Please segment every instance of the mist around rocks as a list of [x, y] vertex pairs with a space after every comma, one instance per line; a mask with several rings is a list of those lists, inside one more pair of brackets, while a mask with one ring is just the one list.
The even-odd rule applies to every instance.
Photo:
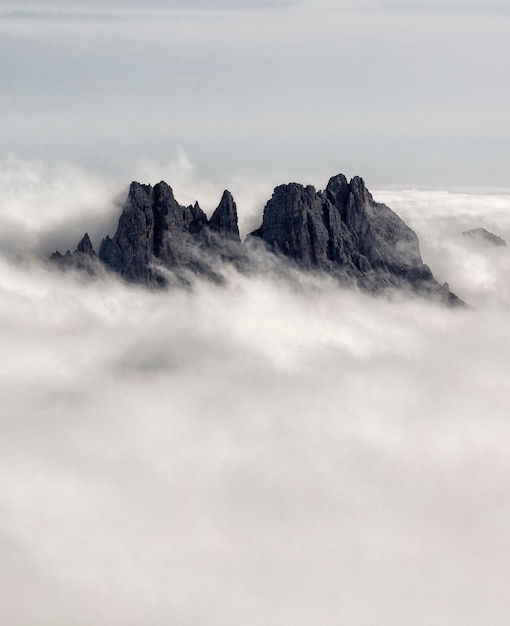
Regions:
[[[508, 248], [485, 248], [461, 236], [463, 230], [482, 226], [508, 240], [510, 233], [510, 194], [458, 194], [409, 190], [373, 192], [374, 198], [391, 206], [418, 234], [425, 263], [472, 307], [456, 310], [402, 293], [376, 298], [309, 275], [247, 277], [227, 268], [224, 286], [198, 280], [190, 287], [157, 292], [126, 284], [106, 275], [94, 280], [75, 272], [63, 273], [40, 261], [44, 252], [77, 240], [95, 222], [100, 233], [113, 231], [124, 189], [113, 181], [67, 166], [52, 171], [19, 161], [3, 168], [0, 208], [0, 345], [2, 349], [0, 467], [0, 622], [24, 626], [159, 625], [263, 626], [283, 623], [397, 626], [446, 624], [450, 626], [506, 625], [510, 616], [507, 601], [509, 484], [508, 362], [510, 353], [510, 256]], [[198, 189], [198, 199], [207, 211], [222, 193], [181, 164], [167, 178], [180, 201]], [[241, 185], [242, 195], [226, 180], [235, 196], [244, 233], [254, 226], [252, 215], [260, 214], [263, 183]]]

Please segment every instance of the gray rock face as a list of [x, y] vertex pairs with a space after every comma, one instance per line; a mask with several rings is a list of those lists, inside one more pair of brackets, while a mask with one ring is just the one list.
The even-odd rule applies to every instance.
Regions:
[[423, 263], [416, 234], [386, 205], [375, 202], [361, 178], [355, 177], [350, 182], [341, 174], [332, 178], [324, 191], [316, 191], [314, 187], [292, 183], [277, 187], [264, 210], [262, 226], [250, 235], [262, 239], [270, 251], [289, 258], [300, 266], [310, 270], [326, 271], [352, 281], [365, 288], [376, 290], [390, 286], [405, 286], [421, 292], [434, 294], [451, 302], [458, 300], [445, 285], [440, 285], [435, 281], [429, 268]]
[[210, 222], [197, 203], [193, 206], [182, 206], [175, 199], [171, 187], [163, 181], [153, 186], [132, 182], [128, 197], [119, 221], [117, 231], [113, 238], [107, 237], [102, 241], [99, 252], [99, 259], [108, 267], [129, 281], [150, 284], [165, 284], [164, 268], [181, 272], [185, 270], [215, 277], [214, 263], [232, 257], [232, 247], [241, 248], [237, 223], [236, 206], [229, 192], [224, 192], [222, 199]]
[[506, 241], [502, 238], [490, 232], [483, 228], [477, 228], [462, 232], [462, 235], [468, 238], [478, 242], [486, 245], [497, 246], [505, 246], [507, 245]]
[[[361, 178], [356, 177], [349, 181], [340, 173], [330, 179], [324, 191], [294, 183], [277, 186], [265, 207], [261, 226], [249, 236], [251, 241], [260, 240], [267, 250], [305, 270], [325, 272], [371, 291], [403, 286], [428, 295], [433, 295], [454, 304], [460, 302], [447, 286], [438, 284], [422, 260], [417, 235], [389, 207], [374, 201]], [[186, 282], [190, 272], [220, 281], [220, 267], [226, 262], [234, 264], [238, 270], [257, 271], [257, 263], [248, 246], [243, 246], [240, 241], [236, 205], [230, 193], [226, 191], [209, 221], [199, 205], [182, 206], [175, 199], [171, 188], [163, 181], [154, 186], [132, 182], [114, 237], [103, 239], [97, 257], [102, 264], [128, 281], [152, 286], [163, 285], [174, 279]], [[96, 257], [89, 238], [86, 234], [74, 254], [67, 252], [65, 256], [57, 252], [51, 258], [63, 265], [74, 266]]]

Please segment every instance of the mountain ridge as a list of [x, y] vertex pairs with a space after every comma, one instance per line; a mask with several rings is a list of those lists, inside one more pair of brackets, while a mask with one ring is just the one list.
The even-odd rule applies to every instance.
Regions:
[[236, 203], [228, 190], [224, 191], [217, 207], [209, 220], [198, 204], [185, 206], [178, 203], [170, 186], [162, 181], [153, 186], [132, 181], [113, 237], [105, 236], [96, 254], [86, 233], [73, 254], [56, 252], [50, 257], [64, 267], [91, 267], [98, 264], [119, 275], [126, 281], [151, 286], [164, 286], [170, 283], [169, 273], [185, 283], [190, 273], [221, 282], [220, 264], [230, 263], [242, 272], [254, 267], [250, 243], [257, 241], [266, 252], [302, 270], [329, 274], [344, 282], [372, 292], [393, 288], [406, 288], [423, 295], [436, 297], [450, 304], [462, 304], [446, 284], [440, 285], [422, 259], [417, 235], [397, 214], [384, 204], [374, 201], [362, 178], [355, 176], [350, 181], [341, 173], [330, 178], [325, 190], [317, 190], [312, 186], [293, 182], [277, 186], [264, 208], [260, 227], [248, 234], [244, 242], [240, 239]]

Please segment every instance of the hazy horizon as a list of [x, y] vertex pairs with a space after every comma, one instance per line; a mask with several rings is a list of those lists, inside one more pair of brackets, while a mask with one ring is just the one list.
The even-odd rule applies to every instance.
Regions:
[[510, 11], [508, 2], [431, 1], [417, 2], [298, 0], [271, 2], [263, 0], [166, 1], [86, 3], [47, 1], [7, 3], [0, 10], [0, 64], [3, 80], [0, 104], [4, 129], [0, 156], [51, 162], [68, 162], [111, 173], [143, 158], [162, 163], [175, 159], [181, 149], [195, 163], [204, 178], [218, 181], [224, 176], [261, 177], [316, 177], [345, 170], [364, 176], [373, 186], [414, 185], [432, 188], [508, 187], [509, 160], [507, 111], [509, 102], [507, 39]]

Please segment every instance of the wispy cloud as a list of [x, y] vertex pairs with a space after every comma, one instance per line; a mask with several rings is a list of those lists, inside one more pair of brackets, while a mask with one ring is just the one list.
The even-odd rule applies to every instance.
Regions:
[[156, 14], [171, 13], [177, 11], [193, 12], [198, 11], [239, 11], [248, 10], [273, 11], [298, 4], [300, 0], [168, 0], [164, 1], [152, 0], [141, 7], [139, 3], [134, 1], [115, 2], [111, 0], [107, 3], [95, 2], [89, 2], [85, 8], [81, 2], [62, 2], [58, 1], [42, 3], [11, 4], [6, 3], [0, 11], [0, 17], [6, 18], [51, 19], [69, 19], [81, 17], [98, 18], [119, 17], [124, 14], [133, 15], [144, 13], [148, 14], [152, 12]]
[[386, 1], [377, 3], [383, 8], [387, 8], [391, 10], [406, 11], [456, 12], [458, 14], [462, 14], [474, 12], [482, 14], [503, 13], [508, 13], [510, 10], [510, 4], [507, 0], [503, 0], [483, 3], [478, 0], [464, 1], [466, 0], [434, 0], [403, 2]]

